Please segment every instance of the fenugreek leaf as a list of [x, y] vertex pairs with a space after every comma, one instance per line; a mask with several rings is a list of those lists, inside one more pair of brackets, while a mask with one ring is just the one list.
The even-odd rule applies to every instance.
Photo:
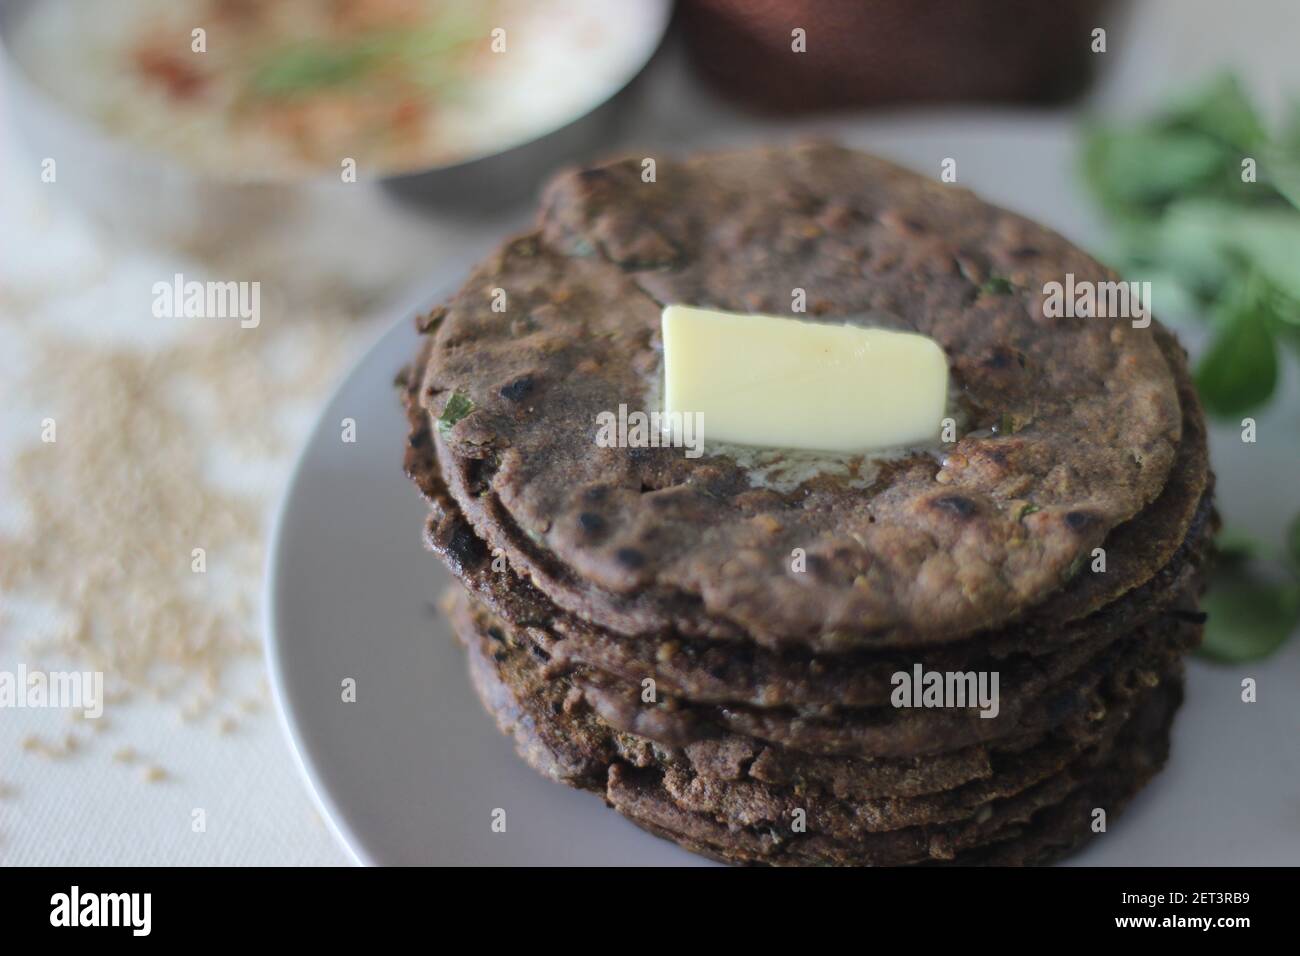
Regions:
[[1230, 73], [1220, 73], [1204, 86], [1175, 101], [1167, 111], [1165, 118], [1170, 125], [1208, 135], [1240, 151], [1250, 152], [1259, 148], [1267, 139], [1265, 127], [1237, 77]]
[[448, 400], [441, 415], [436, 420], [436, 426], [439, 432], [445, 435], [460, 421], [470, 414], [475, 408], [473, 401], [461, 393], [454, 391]]
[[1236, 416], [1256, 409], [1271, 399], [1278, 377], [1278, 359], [1274, 340], [1266, 315], [1253, 297], [1245, 297], [1225, 309], [1218, 323], [1216, 336], [1197, 366], [1196, 381], [1198, 391], [1208, 410], [1219, 416]]
[[1215, 660], [1234, 663], [1264, 658], [1281, 646], [1300, 623], [1300, 587], [1293, 583], [1275, 583], [1264, 579], [1248, 567], [1223, 569], [1215, 575], [1203, 603], [1207, 618], [1201, 654]]

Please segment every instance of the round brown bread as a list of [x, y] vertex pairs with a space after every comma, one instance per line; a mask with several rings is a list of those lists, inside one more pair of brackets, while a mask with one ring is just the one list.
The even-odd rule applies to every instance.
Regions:
[[[993, 718], [982, 717], [974, 704], [966, 708], [825, 708], [819, 713], [792, 712], [788, 709], [703, 704], [662, 694], [656, 686], [653, 702], [645, 702], [642, 683], [626, 682], [590, 668], [547, 668], [546, 677], [562, 676], [604, 723], [621, 732], [649, 739], [667, 747], [679, 747], [731, 733], [774, 743], [808, 754], [866, 757], [912, 757], [951, 752], [972, 746], [1044, 732], [1088, 711], [1099, 689], [1118, 674], [1162, 671], [1200, 642], [1201, 617], [1170, 614], [1094, 653], [1084, 645], [1058, 663], [1064, 673], [1045, 672], [1016, 685], [999, 678], [999, 710]], [[531, 629], [516, 629], [459, 591], [452, 607], [465, 603], [479, 630], [507, 635], [527, 644], [538, 657], [552, 663], [544, 644], [531, 637]]]
[[[1006, 624], [1057, 592], [1095, 546], [1156, 499], [1167, 481], [1183, 428], [1176, 383], [1155, 332], [1114, 318], [1043, 318], [1043, 286], [1072, 272], [1079, 281], [1117, 278], [1058, 235], [969, 194], [848, 149], [819, 144], [703, 156], [682, 163], [660, 159], [655, 183], [642, 183], [639, 162], [627, 161], [562, 176], [548, 190], [538, 230], [509, 244], [476, 271], [439, 321], [420, 381], [419, 401], [437, 419], [455, 394], [473, 409], [433, 435], [443, 478], [471, 524], [558, 605], [624, 634], [676, 630], [686, 635], [747, 636], [763, 644], [828, 650], [860, 645], [936, 643]], [[747, 468], [725, 453], [688, 460], [681, 449], [599, 448], [596, 415], [619, 407], [651, 408], [660, 369], [659, 311], [664, 302], [783, 313], [798, 287], [820, 319], [852, 322], [881, 311], [937, 340], [947, 353], [968, 430], [939, 457], [921, 453], [885, 466], [867, 489], [831, 472], [786, 493], [752, 486]], [[795, 547], [808, 554], [808, 572], [793, 573], [788, 558]], [[505, 315], [492, 309], [496, 289], [508, 295]]]
[[[430, 502], [432, 514], [426, 540], [465, 585], [496, 614], [513, 624], [545, 628], [546, 650], [559, 662], [582, 663], [635, 682], [651, 676], [666, 693], [697, 701], [761, 706], [878, 706], [888, 701], [892, 674], [912, 666], [916, 654], [889, 650], [814, 656], [798, 649], [770, 650], [744, 640], [724, 641], [691, 639], [675, 633], [632, 637], [612, 634], [556, 607], [545, 595], [489, 551], [446, 492], [436, 465], [428, 421], [408, 380], [405, 397], [412, 425], [405, 467]], [[1098, 648], [1170, 609], [1195, 607], [1187, 598], [1208, 546], [1211, 518], [1204, 428], [1182, 354], [1168, 336], [1161, 338], [1177, 374], [1184, 415], [1183, 433], [1170, 480], [1155, 503], [1106, 538], [1107, 567], [1104, 573], [1082, 572], [1050, 603], [1062, 615], [1056, 621], [1032, 620], [923, 652], [927, 668], [941, 670], [1003, 670], [1051, 667], [1046, 659], [1066, 646], [1086, 641]], [[1083, 612], [1110, 598], [1110, 603], [1088, 615]]]
[[[1085, 734], [1054, 738], [1021, 754], [1001, 755], [992, 778], [917, 799], [842, 800], [812, 780], [787, 789], [752, 780], [734, 781], [704, 774], [684, 755], [614, 730], [583, 709], [562, 682], [545, 679], [526, 642], [485, 629], [462, 596], [451, 609], [470, 654], [471, 672], [482, 699], [531, 765], [556, 779], [602, 792], [614, 806], [637, 822], [712, 855], [748, 862], [801, 862], [902, 863], [953, 858], [959, 849], [1008, 838], [1008, 831], [1092, 781], [1095, 768], [1107, 762], [1116, 742], [1151, 698], [1168, 696], [1169, 681], [1098, 710]], [[792, 847], [785, 831], [795, 809], [803, 809], [807, 826]]]

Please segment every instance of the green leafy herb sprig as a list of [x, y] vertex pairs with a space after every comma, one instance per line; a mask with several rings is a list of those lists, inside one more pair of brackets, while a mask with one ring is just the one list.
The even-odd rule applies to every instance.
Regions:
[[[1165, 315], [1195, 315], [1209, 320], [1213, 337], [1195, 369], [1198, 392], [1211, 415], [1234, 418], [1264, 407], [1276, 391], [1283, 347], [1300, 351], [1300, 102], [1280, 131], [1270, 133], [1235, 76], [1223, 74], [1193, 93], [1170, 104], [1155, 117], [1135, 125], [1095, 125], [1086, 134], [1083, 165], [1086, 182], [1115, 225], [1117, 265], [1131, 277], [1151, 281], [1155, 306]], [[1215, 540], [1219, 559], [1205, 603], [1208, 616], [1203, 655], [1232, 663], [1265, 657], [1281, 646], [1300, 623], [1300, 515], [1290, 526], [1284, 555], [1266, 555], [1258, 542], [1227, 529]]]
[[[1210, 318], [1213, 340], [1196, 369], [1197, 388], [1209, 412], [1224, 418], [1257, 410], [1271, 398], [1279, 377], [1279, 347], [1283, 342], [1300, 353], [1300, 103], [1283, 129], [1271, 135], [1234, 75], [1224, 74], [1193, 94], [1175, 101], [1154, 118], [1135, 125], [1097, 125], [1086, 135], [1083, 165], [1086, 181], [1115, 224], [1117, 265], [1131, 277], [1150, 280], [1156, 305], [1165, 314], [1193, 313]], [[1253, 164], [1254, 182], [1243, 181]]]
[[1260, 543], [1248, 535], [1231, 531], [1221, 532], [1216, 541], [1218, 559], [1211, 588], [1206, 595], [1207, 626], [1201, 654], [1223, 662], [1238, 662], [1266, 657], [1282, 645], [1300, 623], [1300, 518], [1290, 526], [1284, 555], [1266, 564]]

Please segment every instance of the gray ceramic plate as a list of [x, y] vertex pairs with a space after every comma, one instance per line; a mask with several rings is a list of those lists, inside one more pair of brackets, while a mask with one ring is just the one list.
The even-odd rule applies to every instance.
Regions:
[[[306, 778], [338, 836], [360, 862], [387, 864], [691, 864], [696, 858], [633, 827], [595, 798], [546, 781], [525, 766], [473, 697], [459, 650], [433, 604], [450, 581], [436, 558], [422, 550], [423, 503], [400, 469], [405, 426], [391, 380], [416, 349], [410, 316], [454, 288], [459, 276], [449, 274], [412, 302], [332, 397], [298, 464], [279, 517], [268, 566], [266, 640], [276, 697]], [[1187, 702], [1177, 721], [1172, 762], [1118, 821], [1073, 861], [1091, 865], [1300, 864], [1300, 706], [1300, 640], [1267, 663], [1238, 667], [1191, 664]], [[918, 136], [916, 127], [884, 127], [853, 139], [922, 169], [961, 139], [964, 168], [979, 171], [969, 184], [1050, 223], [1076, 220], [1057, 176], [1070, 145], [1059, 129], [1016, 123], [992, 136], [984, 123], [970, 133]], [[1285, 402], [1260, 424], [1275, 440], [1244, 447], [1230, 429], [1216, 430], [1212, 440], [1229, 519], [1264, 535], [1295, 492], [1294, 446], [1275, 437], [1297, 432], [1294, 375]], [[1259, 703], [1240, 703], [1239, 681], [1248, 675], [1259, 681]], [[340, 440], [340, 421], [348, 417], [358, 423], [355, 445]], [[341, 702], [341, 681], [357, 680], [357, 702]], [[492, 812], [506, 809], [507, 832], [492, 832]]]

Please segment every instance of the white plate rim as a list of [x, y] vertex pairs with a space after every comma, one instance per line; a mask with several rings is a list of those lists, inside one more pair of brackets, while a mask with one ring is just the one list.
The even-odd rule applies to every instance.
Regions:
[[404, 322], [413, 322], [416, 315], [433, 303], [448, 298], [458, 286], [464, 269], [441, 269], [441, 277], [420, 287], [419, 291], [402, 298], [402, 305], [384, 311], [372, 338], [335, 380], [298, 450], [274, 511], [263, 572], [263, 593], [261, 623], [264, 650], [271, 691], [280, 726], [288, 741], [299, 773], [335, 840], [344, 848], [354, 866], [383, 865], [366, 848], [365, 840], [347, 823], [347, 814], [324, 784], [299, 717], [302, 708], [296, 708], [288, 687], [285, 648], [279, 624], [283, 610], [279, 570], [286, 557], [284, 528], [293, 495], [304, 476], [309, 453], [327, 426], [327, 417], [337, 398], [388, 337]]

